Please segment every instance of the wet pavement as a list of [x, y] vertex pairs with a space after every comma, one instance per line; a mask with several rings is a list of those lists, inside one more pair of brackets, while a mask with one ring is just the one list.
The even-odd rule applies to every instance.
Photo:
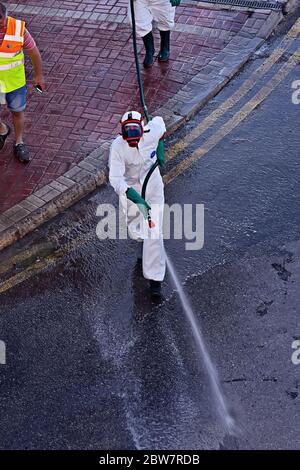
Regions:
[[[168, 275], [164, 287], [165, 301], [160, 307], [151, 303], [138, 258], [138, 248], [133, 240], [97, 240], [95, 231], [98, 220], [95, 214], [98, 204], [117, 201], [110, 187], [101, 189], [14, 246], [1, 254], [0, 339], [6, 342], [8, 365], [0, 365], [0, 448], [7, 449], [216, 449], [222, 448], [299, 449], [299, 410], [300, 366], [292, 363], [292, 342], [300, 338], [299, 319], [300, 244], [299, 193], [299, 106], [292, 104], [292, 82], [300, 77], [299, 63], [260, 106], [208, 153], [166, 187], [167, 203], [205, 204], [205, 242], [202, 251], [185, 251], [185, 240], [167, 240], [166, 248], [177, 269], [201, 326], [208, 347], [219, 372], [224, 392], [241, 431], [237, 437], [227, 437], [216, 415], [207, 377], [177, 296]], [[169, 140], [168, 146], [181, 139], [232, 94], [269, 56], [281, 39], [282, 31], [212, 103]], [[168, 164], [166, 171], [198, 148], [250, 98], [245, 96], [238, 105], [230, 110], [211, 128]], [[300, 43], [298, 38], [291, 48], [262, 80], [248, 90], [251, 97], [277, 73]], [[24, 271], [28, 278], [21, 283]]]

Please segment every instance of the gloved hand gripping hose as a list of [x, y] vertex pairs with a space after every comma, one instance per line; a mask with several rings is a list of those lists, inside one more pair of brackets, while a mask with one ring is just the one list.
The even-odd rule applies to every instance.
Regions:
[[181, 2], [181, 0], [170, 0], [170, 2], [173, 8], [174, 7], [179, 6]]
[[[130, 0], [130, 4], [132, 24], [133, 50], [134, 49], [135, 62], [139, 89], [140, 98], [141, 102], [144, 112], [147, 123], [149, 122], [150, 116], [146, 105], [144, 96], [138, 57], [136, 34], [135, 12], [134, 7], [134, 0]], [[164, 162], [164, 143], [162, 139], [158, 144], [157, 151], [157, 160], [154, 164], [150, 169], [144, 181], [142, 189], [142, 198], [145, 199], [146, 188], [149, 180], [151, 176], [154, 171], [159, 165], [162, 166]], [[149, 208], [148, 210], [148, 220], [149, 226], [151, 229], [154, 225], [151, 219], [151, 213]]]
[[133, 188], [131, 187], [127, 189], [126, 194], [127, 198], [133, 202], [138, 205], [140, 211], [143, 215], [145, 219], [148, 219], [151, 208], [144, 198], [139, 195], [139, 193]]

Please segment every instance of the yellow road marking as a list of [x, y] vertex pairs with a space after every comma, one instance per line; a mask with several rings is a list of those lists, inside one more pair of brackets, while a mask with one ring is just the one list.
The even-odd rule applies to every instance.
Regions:
[[55, 249], [55, 244], [50, 242], [40, 243], [35, 245], [7, 259], [1, 260], [0, 271], [0, 275], [5, 273], [15, 266], [19, 264], [23, 264], [30, 263], [32, 258], [39, 258], [44, 257], [48, 254]]
[[194, 140], [199, 137], [221, 117], [225, 113], [239, 102], [253, 87], [255, 83], [267, 73], [286, 51], [291, 44], [298, 36], [300, 32], [300, 17], [294, 24], [282, 40], [282, 45], [285, 47], [280, 47], [274, 50], [268, 59], [242, 84], [236, 92], [222, 103], [221, 105], [208, 116], [183, 139], [172, 146], [168, 151], [167, 160], [171, 160], [176, 155], [183, 150]]
[[13, 276], [8, 279], [0, 284], [0, 294], [25, 281], [29, 279], [33, 276], [37, 274], [41, 271], [55, 264], [57, 260], [62, 258], [75, 249], [78, 248], [88, 241], [92, 240], [96, 235], [93, 233], [86, 237], [83, 236], [83, 235], [69, 242], [63, 247], [58, 249], [43, 259], [37, 261], [31, 265], [27, 268]]
[[[204, 155], [214, 147], [229, 133], [249, 115], [280, 83], [291, 71], [300, 59], [300, 49], [288, 60], [268, 83], [225, 124], [198, 149], [193, 152], [190, 156], [175, 167], [164, 178], [165, 184], [168, 184], [190, 167], [193, 163]], [[298, 37], [300, 30], [300, 17], [292, 27], [283, 39], [282, 44], [287, 47], [282, 47], [275, 49], [271, 55], [240, 87], [235, 93], [224, 102], [195, 128], [180, 142], [175, 144], [168, 152], [168, 160], [173, 158], [177, 152], [181, 151], [190, 143], [202, 134], [221, 116], [228, 110], [240, 101], [253, 86], [255, 82], [263, 76], [278, 60], [286, 51], [288, 46]], [[94, 234], [87, 237], [80, 237], [73, 241], [66, 247], [58, 250], [42, 260], [37, 262], [0, 284], [0, 294], [27, 280], [41, 271], [56, 263], [56, 261], [94, 237]], [[18, 260], [24, 260], [28, 256], [20, 254], [15, 258]]]
[[0, 284], [0, 294], [3, 293], [30, 278], [36, 274], [40, 271], [43, 270], [52, 264], [54, 264], [55, 260], [54, 259], [50, 261], [46, 258], [46, 259], [42, 260], [39, 262], [35, 262], [35, 263], [19, 273], [18, 273]]
[[296, 39], [299, 33], [300, 25], [300, 18], [298, 18], [298, 19], [293, 25], [285, 36], [283, 40], [285, 41], [286, 40], [292, 38], [292, 39]]
[[164, 177], [165, 184], [169, 184], [172, 181], [179, 175], [187, 169], [197, 160], [204, 155], [214, 147], [229, 133], [239, 124], [261, 103], [266, 99], [269, 95], [291, 71], [296, 65], [300, 58], [300, 49], [290, 57], [286, 64], [283, 65], [267, 84], [230, 119], [214, 134], [209, 138], [205, 142], [202, 146], [194, 151], [191, 155], [176, 166]]

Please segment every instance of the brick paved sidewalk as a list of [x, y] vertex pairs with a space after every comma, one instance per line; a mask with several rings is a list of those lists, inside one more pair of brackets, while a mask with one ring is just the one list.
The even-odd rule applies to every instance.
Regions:
[[[8, 2], [12, 16], [26, 19], [28, 28], [37, 41], [43, 57], [48, 90], [41, 96], [32, 89], [30, 76], [32, 72], [28, 63], [28, 100], [26, 142], [30, 147], [33, 158], [29, 165], [23, 166], [11, 156], [13, 139], [11, 135], [8, 146], [0, 155], [0, 250], [8, 246], [107, 181], [107, 159], [110, 142], [119, 130], [117, 124], [125, 109], [140, 107], [132, 47], [131, 31], [127, 23], [126, 14], [127, 0], [27, 0], [14, 2]], [[181, 6], [177, 9], [176, 26], [172, 36], [172, 50], [170, 63], [164, 64], [155, 63], [152, 69], [142, 72], [147, 104], [152, 115], [156, 112], [164, 117], [170, 133], [218, 93], [249, 59], [256, 49], [261, 46], [282, 18], [282, 11], [260, 10], [211, 5], [193, 0], [182, 0]], [[143, 44], [139, 39], [140, 60], [143, 61]], [[7, 121], [10, 117], [3, 107], [2, 118]], [[158, 53], [159, 39], [157, 31], [155, 36]]]
[[[12, 15], [26, 20], [28, 28], [35, 38], [42, 53], [48, 90], [42, 97], [31, 88], [29, 75], [29, 85], [26, 136], [33, 158], [28, 166], [22, 165], [12, 157], [12, 137], [5, 151], [0, 154], [0, 214], [64, 173], [117, 132], [117, 126], [120, 116], [126, 109], [139, 106], [130, 27], [126, 24], [126, 10], [127, 0], [74, 0], [70, 1], [38, 0], [8, 2]], [[152, 69], [143, 73], [146, 101], [151, 112], [162, 106], [185, 85], [213, 58], [219, 53], [240, 30], [249, 16], [247, 12], [227, 11], [199, 8], [194, 1], [177, 8], [176, 28], [172, 36], [172, 59], [169, 64], [160, 65], [156, 62]], [[9, 121], [9, 113], [2, 109], [2, 119]], [[141, 40], [138, 49], [143, 50]], [[157, 50], [159, 42], [156, 32]]]

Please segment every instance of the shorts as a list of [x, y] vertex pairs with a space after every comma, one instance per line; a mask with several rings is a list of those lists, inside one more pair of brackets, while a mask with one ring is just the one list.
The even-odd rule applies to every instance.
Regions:
[[11, 112], [21, 112], [25, 110], [26, 108], [26, 85], [22, 87], [11, 92], [3, 94], [5, 96], [3, 96], [8, 108]]

